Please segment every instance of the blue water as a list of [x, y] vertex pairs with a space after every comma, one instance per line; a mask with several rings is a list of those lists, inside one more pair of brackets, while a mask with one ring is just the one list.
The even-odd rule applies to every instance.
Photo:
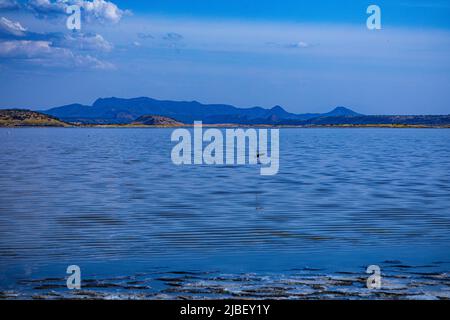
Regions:
[[0, 135], [0, 290], [16, 297], [32, 297], [43, 290], [31, 285], [36, 282], [57, 281], [59, 285], [45, 287], [61, 294], [66, 267], [73, 264], [79, 265], [84, 277], [97, 280], [112, 279], [115, 293], [129, 292], [118, 284], [123, 277], [138, 277], [144, 274], [159, 274], [138, 280], [156, 293], [174, 297], [161, 275], [194, 275], [201, 281], [213, 281], [204, 275], [214, 274], [215, 278], [253, 276], [260, 285], [277, 282], [280, 277], [296, 277], [300, 271], [319, 281], [320, 276], [346, 272], [363, 275], [366, 265], [378, 264], [386, 274], [394, 276], [426, 274], [435, 275], [439, 292], [448, 294], [450, 263], [450, 129], [280, 129], [280, 168], [277, 176], [261, 176], [257, 165], [233, 166], [211, 166], [203, 165], [175, 166], [169, 157], [174, 143], [170, 141], [171, 129], [38, 128], [22, 129], [2, 128]]

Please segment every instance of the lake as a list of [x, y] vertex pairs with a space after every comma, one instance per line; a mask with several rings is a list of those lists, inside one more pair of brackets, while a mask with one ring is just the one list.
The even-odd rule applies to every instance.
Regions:
[[[197, 165], [174, 166], [169, 155], [175, 143], [170, 140], [172, 129], [122, 128], [1, 128], [0, 134], [0, 298], [140, 298], [147, 299], [190, 298], [321, 298], [325, 299], [370, 298], [390, 299], [403, 298], [450, 298], [450, 129], [393, 129], [383, 128], [361, 129], [280, 129], [280, 167], [277, 176], [260, 176], [258, 165], [225, 166]], [[82, 275], [82, 290], [71, 291], [66, 288], [66, 267], [78, 264]], [[369, 290], [366, 286], [368, 265], [379, 265], [382, 273], [382, 289]]]

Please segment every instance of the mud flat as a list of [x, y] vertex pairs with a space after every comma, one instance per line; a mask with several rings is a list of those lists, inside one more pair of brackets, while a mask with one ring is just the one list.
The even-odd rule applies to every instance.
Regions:
[[450, 299], [450, 273], [433, 271], [435, 265], [415, 267], [392, 263], [388, 263], [383, 269], [381, 288], [368, 290], [366, 286], [367, 275], [364, 271], [358, 272], [346, 271], [331, 273], [324, 272], [320, 270], [306, 268], [299, 270], [294, 270], [285, 274], [258, 274], [254, 273], [232, 274], [227, 274], [215, 272], [185, 272], [181, 271], [140, 273], [133, 275], [108, 278], [88, 277], [82, 281], [82, 288], [78, 290], [67, 290], [65, 283], [65, 279], [47, 278], [19, 281], [14, 289], [0, 291], [0, 299], [188, 299], [349, 299], [422, 299], [431, 300]]

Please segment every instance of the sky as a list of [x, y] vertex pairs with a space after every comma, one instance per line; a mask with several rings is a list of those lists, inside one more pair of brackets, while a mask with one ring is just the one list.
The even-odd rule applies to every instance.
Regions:
[[[242, 107], [262, 106], [268, 109], [278, 104], [293, 113], [326, 112], [337, 106], [345, 106], [363, 114], [450, 114], [450, 1], [430, 0], [348, 1], [254, 0], [152, 0], [147, 1], [97, 0], [0, 0], [0, 108], [24, 108], [40, 110], [72, 103], [92, 104], [97, 98], [113, 96], [127, 98], [146, 96], [158, 99], [196, 101], [204, 103], [224, 103]], [[81, 8], [81, 30], [69, 30], [66, 25], [69, 15], [65, 10], [73, 4]], [[381, 9], [381, 29], [369, 30], [366, 24], [368, 17], [367, 8], [374, 3]]]

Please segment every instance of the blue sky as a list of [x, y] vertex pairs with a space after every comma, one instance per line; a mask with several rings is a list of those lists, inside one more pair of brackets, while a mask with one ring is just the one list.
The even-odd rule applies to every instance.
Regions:
[[[341, 104], [366, 114], [450, 114], [450, 1], [353, 1], [183, 0], [121, 1], [91, 0], [34, 0], [26, 1], [0, 0], [0, 107], [18, 107], [41, 109], [75, 102], [90, 104], [97, 98], [112, 96], [125, 97], [148, 96], [161, 99], [196, 100], [206, 103], [228, 103], [243, 107], [281, 105], [290, 112], [325, 112]], [[66, 3], [82, 5], [82, 29], [76, 33], [66, 29]], [[381, 7], [382, 30], [368, 30], [366, 26], [367, 8], [371, 3]]]
[[361, 18], [361, 12], [365, 12], [366, 8], [371, 4], [375, 4], [383, 8], [386, 22], [392, 25], [406, 25], [444, 27], [449, 29], [450, 23], [448, 17], [450, 2], [445, 0], [430, 1], [424, 0], [390, 0], [386, 1], [334, 0], [309, 1], [293, 0], [276, 1], [272, 0], [193, 0], [189, 1], [183, 0], [152, 0], [150, 1], [115, 1], [121, 6], [129, 8], [136, 12], [173, 16], [182, 16], [222, 18], [258, 19], [264, 21], [271, 20], [301, 22], [346, 23], [360, 24], [365, 21]]

